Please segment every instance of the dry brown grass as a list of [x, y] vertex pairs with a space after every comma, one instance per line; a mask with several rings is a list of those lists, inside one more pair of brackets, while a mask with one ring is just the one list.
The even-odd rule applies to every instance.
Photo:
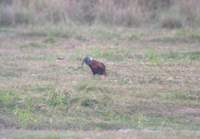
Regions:
[[[162, 30], [158, 31], [121, 28], [108, 28], [96, 26], [91, 27], [83, 26], [73, 26], [70, 28], [63, 26], [58, 26], [54, 27], [48, 26], [48, 30], [40, 27], [19, 29], [5, 28], [1, 30], [0, 63], [1, 67], [0, 78], [0, 92], [1, 96], [0, 101], [1, 107], [0, 115], [2, 127], [17, 127], [33, 129], [101, 129], [119, 129], [123, 128], [150, 129], [178, 129], [199, 130], [199, 85], [199, 68], [200, 64], [199, 47], [199, 36], [198, 32], [186, 30], [175, 30], [170, 31]], [[92, 77], [90, 70], [87, 67], [79, 68], [82, 58], [86, 55], [90, 55], [99, 60], [105, 62], [108, 70], [108, 77], [104, 80], [98, 77]]]
[[[198, 0], [183, 1], [161, 0], [72, 0], [0, 0], [0, 100], [0, 138], [6, 136], [12, 132], [15, 139], [28, 138], [75, 138], [168, 138], [199, 138], [200, 122], [200, 97], [199, 93], [200, 79], [200, 50], [199, 46], [200, 38], [199, 28], [195, 30], [187, 27], [198, 27], [200, 21]], [[86, 55], [90, 55], [106, 64], [108, 72], [108, 78], [93, 77], [88, 67], [80, 68], [81, 61]], [[67, 135], [62, 133], [52, 134], [44, 129], [96, 130], [97, 131], [70, 131]], [[32, 129], [43, 129], [41, 132], [6, 130], [11, 128]], [[167, 28], [172, 30], [149, 28], [151, 25], [155, 27]], [[148, 28], [131, 28], [134, 26], [144, 26]], [[111, 131], [98, 131], [100, 130], [113, 130]], [[11, 25], [6, 27], [2, 25]]]
[[199, 13], [199, 0], [182, 1], [162, 0], [131, 0], [122, 0], [124, 1], [116, 0], [90, 0], [86, 1], [82, 0], [45, 0], [39, 1], [35, 0], [31, 1], [17, 0], [12, 0], [8, 1], [6, 0], [2, 0], [0, 4], [1, 9], [0, 16], [0, 25], [15, 25], [28, 24], [61, 23], [69, 24], [72, 22], [78, 23], [97, 24], [105, 24], [125, 26], [134, 26], [153, 25], [170, 28], [185, 26], [189, 26], [194, 27], [199, 25], [200, 20]]

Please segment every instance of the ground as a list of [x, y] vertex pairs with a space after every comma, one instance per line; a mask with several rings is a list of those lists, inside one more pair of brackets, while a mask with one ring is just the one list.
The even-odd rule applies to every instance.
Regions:
[[[168, 130], [172, 138], [191, 138], [188, 134], [195, 138], [199, 138], [200, 122], [200, 46], [200, 35], [199, 30], [189, 29], [176, 29], [172, 30], [154, 29], [140, 29], [113, 27], [91, 26], [74, 26], [76, 25], [64, 26], [63, 25], [53, 26], [47, 25], [43, 27], [32, 26], [18, 27], [6, 27], [0, 28], [0, 109], [0, 129], [6, 132], [1, 132], [3, 137], [8, 136], [11, 131], [16, 138], [28, 138], [32, 130], [33, 138], [40, 138], [35, 135], [40, 135], [42, 131], [53, 138], [58, 138], [62, 135], [67, 138], [63, 130], [69, 130], [69, 138], [78, 137], [92, 138], [141, 138], [154, 138], [159, 137], [168, 138]], [[85, 65], [81, 67], [82, 60], [87, 54], [96, 59], [105, 63], [108, 75], [105, 79], [98, 76], [93, 76], [89, 68]], [[76, 137], [76, 130], [81, 134]], [[54, 135], [55, 130], [60, 132]], [[21, 132], [26, 136], [22, 137]]]
[[67, 131], [59, 130], [49, 130], [35, 131], [25, 130], [27, 131], [21, 130], [4, 130], [4, 131], [0, 133], [2, 136], [6, 136], [8, 139], [13, 137], [17, 139], [153, 139], [157, 138], [162, 139], [191, 139], [189, 138], [195, 139], [199, 139], [200, 135], [200, 133], [199, 132], [189, 131], [174, 131], [170, 130], [162, 131], [142, 130], [117, 130], [97, 131], [77, 131], [65, 130]]

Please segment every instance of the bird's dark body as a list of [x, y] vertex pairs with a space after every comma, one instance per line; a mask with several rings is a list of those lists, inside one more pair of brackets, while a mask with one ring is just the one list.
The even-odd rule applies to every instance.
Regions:
[[90, 64], [88, 65], [90, 68], [93, 74], [94, 75], [98, 74], [99, 75], [105, 75], [106, 77], [106, 69], [104, 64], [95, 60], [92, 60]]
[[101, 62], [94, 60], [90, 57], [85, 57], [83, 60], [82, 65], [85, 63], [89, 66], [94, 76], [95, 75], [97, 74], [98, 75], [102, 75], [106, 76], [107, 75], [106, 70], [106, 66]]

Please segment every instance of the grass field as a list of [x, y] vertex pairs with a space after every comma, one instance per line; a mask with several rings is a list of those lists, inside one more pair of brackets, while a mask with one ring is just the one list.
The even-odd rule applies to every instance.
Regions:
[[[76, 25], [64, 26], [62, 25], [54, 26], [47, 25], [42, 27], [38, 26], [30, 27], [0, 28], [0, 120], [0, 130], [6, 131], [7, 135], [0, 133], [6, 136], [10, 134], [10, 129], [14, 129], [33, 130], [32, 135], [29, 131], [16, 131], [15, 139], [34, 138], [39, 138], [43, 139], [48, 138], [79, 138], [83, 137], [103, 139], [118, 138], [122, 138], [127, 134], [126, 138], [169, 138], [169, 132], [172, 138], [199, 138], [200, 122], [200, 37], [200, 30], [184, 29], [169, 30], [159, 29], [135, 29], [115, 27], [91, 26], [74, 26]], [[93, 77], [88, 66], [80, 67], [82, 60], [86, 55], [90, 55], [106, 64], [107, 68], [108, 76], [103, 79], [97, 76]], [[68, 133], [50, 133], [51, 130], [75, 130]], [[34, 131], [34, 130], [45, 130], [46, 134]], [[80, 132], [80, 135], [76, 135], [76, 130]], [[93, 133], [85, 130], [95, 130]], [[20, 136], [22, 132], [25, 136]], [[125, 132], [131, 130], [131, 132]]]
[[4, 133], [0, 132], [2, 135], [6, 135], [8, 137], [6, 138], [23, 139], [158, 139], [185, 139], [191, 139], [189, 138], [195, 139], [199, 139], [200, 135], [200, 133], [199, 132], [187, 131], [174, 131], [170, 130], [162, 131], [156, 131], [144, 130], [140, 131], [136, 130], [127, 130], [121, 131], [123, 130], [118, 131], [114, 130], [110, 131], [70, 131], [72, 130], [66, 131], [45, 130], [41, 131], [30, 131], [18, 130], [13, 132], [13, 130], [4, 130]]

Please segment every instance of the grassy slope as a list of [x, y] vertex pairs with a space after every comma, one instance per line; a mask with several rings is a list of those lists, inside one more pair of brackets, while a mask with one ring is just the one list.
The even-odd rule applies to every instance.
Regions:
[[9, 137], [7, 138], [22, 139], [61, 139], [59, 138], [66, 139], [92, 139], [123, 139], [121, 138], [127, 139], [131, 139], [135, 138], [140, 139], [153, 139], [157, 138], [162, 139], [169, 139], [167, 138], [174, 139], [188, 139], [192, 138], [193, 139], [197, 139], [200, 137], [200, 133], [199, 132], [185, 131], [162, 131], [156, 132], [158, 131], [152, 131], [146, 130], [141, 132], [141, 131], [132, 130], [131, 132], [130, 130], [124, 131], [69, 131], [71, 130], [65, 131], [56, 131], [52, 130], [48, 131], [30, 131], [18, 130], [14, 132], [12, 131], [14, 130], [4, 130], [4, 132], [0, 132], [0, 134]]
[[[0, 96], [0, 127], [16, 127], [32, 129], [119, 129], [123, 128], [144, 129], [176, 129], [199, 130], [200, 124], [200, 92], [199, 88], [200, 84], [200, 74], [199, 70], [200, 62], [200, 50], [199, 43], [200, 39], [198, 31], [184, 30], [175, 30], [171, 31], [161, 30], [155, 31], [143, 29], [137, 29], [117, 28], [113, 27], [107, 28], [99, 26], [92, 27], [62, 26], [44, 26], [46, 27], [8, 28], [0, 28]], [[86, 66], [79, 68], [82, 58], [86, 55], [90, 55], [99, 60], [105, 62], [108, 72], [108, 77], [104, 79], [97, 77], [92, 77], [90, 70]]]

